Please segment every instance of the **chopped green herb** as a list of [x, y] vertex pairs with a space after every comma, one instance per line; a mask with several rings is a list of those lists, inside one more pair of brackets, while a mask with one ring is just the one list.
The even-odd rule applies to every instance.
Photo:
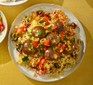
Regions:
[[43, 54], [44, 54], [44, 50], [40, 50], [40, 53]]
[[24, 17], [27, 18], [27, 16]]
[[65, 41], [67, 39], [65, 35], [63, 38]]
[[56, 48], [54, 47], [52, 47], [55, 52]]
[[34, 48], [32, 44], [33, 43], [30, 44], [32, 50]]
[[27, 31], [28, 35], [32, 34], [31, 33], [31, 29], [28, 28]]
[[75, 43], [75, 38], [72, 38], [71, 41], [73, 43]]
[[28, 56], [24, 56], [26, 57], [22, 58], [23, 63], [24, 62], [28, 61]]
[[42, 34], [42, 31], [41, 30], [37, 32], [36, 36], [38, 36]]
[[43, 19], [42, 21], [38, 22], [41, 24], [44, 23]]
[[48, 27], [48, 30], [51, 31], [53, 29], [50, 27]]
[[52, 37], [50, 37], [50, 42], [52, 39]]

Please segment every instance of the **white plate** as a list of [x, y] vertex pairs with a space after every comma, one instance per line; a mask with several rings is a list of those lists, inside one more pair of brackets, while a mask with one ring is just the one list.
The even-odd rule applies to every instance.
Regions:
[[3, 25], [4, 23], [5, 28], [0, 34], [0, 43], [3, 41], [7, 33], [7, 29], [8, 25], [7, 27], [7, 21], [5, 16], [3, 12], [1, 10], [0, 12], [0, 16], [1, 14]]
[[1, 2], [0, 0], [0, 5], [10, 6], [19, 5], [24, 3], [28, 1], [29, 0], [19, 0], [15, 1], [5, 2]]
[[[59, 80], [67, 76], [75, 70], [79, 65], [83, 57], [84, 51], [85, 53], [86, 41], [85, 34], [82, 26], [75, 16], [73, 14], [62, 7], [57, 5], [51, 4], [45, 4], [44, 3], [40, 4], [34, 5], [30, 7], [25, 10], [20, 14], [19, 14], [12, 24], [9, 34], [8, 39], [8, 46], [9, 52], [13, 60], [21, 72], [30, 78], [40, 81], [45, 82], [50, 82]], [[64, 74], [59, 76], [60, 77], [54, 78], [50, 78], [46, 76], [48, 75], [43, 76], [39, 76], [39, 75], [36, 77], [33, 76], [33, 72], [35, 72], [33, 70], [29, 70], [24, 67], [17, 64], [16, 61], [18, 57], [18, 55], [13, 43], [13, 41], [12, 43], [10, 37], [12, 30], [13, 32], [13, 29], [15, 25], [19, 25], [19, 24], [21, 20], [25, 15], [29, 14], [33, 11], [39, 10], [43, 10], [49, 12], [51, 12], [57, 9], [60, 9], [64, 11], [68, 16], [71, 22], [75, 22], [78, 26], [80, 30], [79, 35], [81, 40], [83, 41], [82, 46], [82, 47], [79, 59], [78, 58], [78, 62], [75, 67], [72, 68], [64, 72]]]

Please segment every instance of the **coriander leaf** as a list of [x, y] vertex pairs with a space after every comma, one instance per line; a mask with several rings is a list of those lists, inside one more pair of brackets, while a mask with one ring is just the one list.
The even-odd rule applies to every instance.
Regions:
[[34, 48], [31, 42], [30, 47], [32, 50]]
[[41, 29], [40, 31], [37, 32], [36, 35], [37, 36], [41, 35], [42, 33]]
[[28, 61], [28, 56], [24, 56], [26, 57], [22, 58], [23, 63], [24, 62]]
[[56, 48], [54, 47], [52, 47], [55, 52]]
[[48, 27], [48, 30], [51, 31], [53, 29], [50, 27]]
[[75, 38], [72, 38], [71, 41], [73, 43], [75, 43]]
[[28, 35], [32, 34], [31, 33], [31, 29], [28, 28], [27, 31]]
[[63, 38], [65, 41], [67, 39], [65, 35]]
[[44, 23], [43, 19], [42, 21], [38, 22], [41, 24]]
[[27, 15], [24, 17], [27, 18]]

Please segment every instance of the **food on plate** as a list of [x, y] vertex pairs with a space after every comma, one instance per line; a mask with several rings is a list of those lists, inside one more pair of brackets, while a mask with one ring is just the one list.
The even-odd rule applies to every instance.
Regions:
[[2, 20], [2, 16], [0, 14], [0, 34], [5, 28]]
[[78, 33], [77, 34], [76, 30], [79, 29], [76, 23], [72, 22], [69, 22], [69, 18], [64, 12], [64, 11], [58, 9], [53, 12], [46, 12], [42, 10], [39, 10], [31, 12], [32, 13], [28, 15], [23, 18], [22, 19], [19, 25], [14, 27], [14, 29], [11, 34], [11, 39], [13, 42], [15, 46], [19, 56], [17, 62], [19, 64], [28, 68], [29, 69], [34, 69], [37, 74], [40, 75], [44, 74], [43, 75], [47, 74], [50, 76], [54, 76], [58, 75], [62, 73], [67, 69], [71, 68], [77, 64], [78, 59], [80, 51], [80, 45], [81, 41], [77, 35]]

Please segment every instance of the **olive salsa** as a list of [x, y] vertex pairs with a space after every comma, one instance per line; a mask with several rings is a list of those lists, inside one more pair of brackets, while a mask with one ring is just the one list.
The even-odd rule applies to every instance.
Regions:
[[22, 19], [19, 26], [15, 26], [13, 31], [11, 34], [11, 40], [13, 41], [17, 51], [18, 51], [19, 56], [17, 61], [18, 63], [19, 64], [25, 66], [30, 69], [34, 69], [37, 74], [39, 75], [46, 74], [53, 75], [57, 75], [63, 72], [65, 71], [63, 70], [73, 67], [77, 62], [77, 61], [79, 54], [80, 48], [80, 44], [81, 40], [77, 37], [77, 33], [76, 31], [78, 28], [77, 24], [73, 22], [69, 22], [69, 18], [68, 17], [63, 11], [58, 9], [53, 12], [49, 13], [42, 10], [39, 10], [31, 12], [32, 13], [28, 15], [23, 18]]

